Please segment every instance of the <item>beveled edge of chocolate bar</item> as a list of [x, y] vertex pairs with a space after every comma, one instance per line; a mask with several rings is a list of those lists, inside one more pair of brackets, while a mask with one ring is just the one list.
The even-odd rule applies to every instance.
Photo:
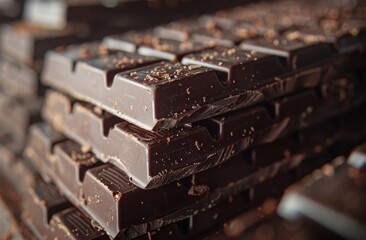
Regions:
[[[92, 205], [90, 202], [85, 204], [81, 203], [82, 199], [88, 199], [90, 194], [86, 189], [82, 190], [83, 194], [83, 197], [77, 196], [81, 193], [76, 190], [70, 190], [61, 179], [59, 175], [55, 172], [57, 168], [57, 161], [60, 161], [66, 153], [62, 151], [62, 145], [73, 142], [67, 140], [57, 143], [59, 138], [56, 136], [49, 139], [45, 136], [40, 136], [42, 129], [48, 133], [50, 129], [45, 124], [32, 126], [30, 143], [26, 151], [26, 156], [31, 159], [40, 170], [43, 175], [47, 175], [46, 178], [50, 177], [61, 189], [74, 204], [83, 208], [90, 214], [96, 217], [95, 212], [88, 210]], [[225, 187], [214, 190], [222, 193], [220, 194], [213, 192], [211, 197], [204, 197], [204, 195], [197, 195], [197, 199], [185, 206], [183, 210], [179, 210], [171, 214], [178, 215], [182, 218], [194, 210], [188, 210], [191, 209], [198, 209], [202, 207], [194, 207], [194, 205], [199, 204], [198, 206], [205, 206], [206, 203], [212, 206], [214, 206], [219, 199], [245, 189], [250, 185], [251, 186], [257, 181], [253, 180], [258, 178], [260, 182], [268, 178], [263, 178], [263, 174], [269, 177], [272, 177], [278, 173], [293, 168], [302, 162], [303, 154], [294, 154], [293, 158], [291, 157], [282, 161], [282, 160], [273, 164], [268, 163], [269, 165], [247, 177], [243, 175], [243, 179], [237, 181], [239, 185], [237, 186], [230, 184], [228, 189]], [[90, 178], [90, 176], [99, 171], [107, 171], [108, 164], [101, 165], [97, 164], [93, 164], [83, 175], [85, 176], [82, 184], [93, 179], [99, 183], [101, 180], [94, 179], [95, 177]], [[111, 214], [116, 216], [106, 225], [99, 222], [107, 232], [113, 236], [123, 229], [116, 226], [113, 222], [122, 222], [117, 216], [116, 214]], [[119, 201], [120, 198], [114, 196], [121, 196], [121, 201], [125, 201], [123, 199], [125, 192], [115, 189], [109, 198], [115, 199], [111, 202]], [[185, 181], [190, 181], [190, 176], [187, 179], [176, 183], [171, 183], [170, 186], [177, 187], [178, 191], [180, 186], [183, 186]], [[169, 195], [165, 197], [170, 198], [169, 191], [169, 186], [164, 186], [160, 189], [167, 192], [163, 195]], [[101, 195], [98, 198], [98, 202], [108, 202]], [[201, 184], [202, 179], [199, 174], [194, 178]], [[147, 191], [145, 190], [140, 190], [132, 187], [132, 192], [141, 191]], [[41, 142], [36, 142], [32, 145], [32, 141], [37, 141], [38, 138], [42, 138]], [[174, 220], [165, 217], [165, 222], [170, 222]], [[107, 187], [111, 189], [120, 185], [115, 183], [115, 186]], [[36, 152], [41, 155], [35, 156], [32, 152]], [[133, 226], [133, 228], [140, 229], [141, 232], [140, 226]], [[76, 177], [75, 181], [78, 182], [80, 177]], [[41, 159], [47, 156], [49, 160]], [[40, 146], [42, 142], [45, 146], [44, 147]], [[189, 188], [184, 188], [189, 193]], [[97, 194], [99, 192], [95, 192], [90, 195]], [[114, 175], [118, 174], [116, 169]], [[126, 183], [119, 183], [123, 185], [128, 184]], [[236, 161], [242, 160], [240, 157]], [[75, 166], [79, 166], [75, 161]], [[244, 160], [242, 164], [246, 165]], [[251, 180], [245, 180], [249, 177]], [[204, 172], [202, 176], [206, 176]], [[128, 181], [127, 177], [124, 181]], [[187, 209], [188, 213], [184, 213]], [[153, 225], [157, 225], [158, 221]], [[53, 136], [55, 134], [49, 133]], [[162, 226], [158, 224], [157, 227]], [[61, 169], [65, 169], [63, 166]], [[111, 182], [113, 180], [107, 180]], [[100, 217], [95, 219], [101, 219]], [[37, 149], [32, 148], [37, 147]]]
[[[187, 95], [175, 94], [182, 102], [177, 109], [173, 110], [175, 106], [170, 103], [168, 111], [159, 110], [158, 105], [167, 104], [169, 100], [163, 90], [152, 87], [147, 84], [142, 84], [138, 81], [134, 81], [136, 74], [142, 69], [138, 68], [126, 71], [133, 76], [127, 81], [126, 77], [121, 77], [123, 70], [113, 78], [115, 83], [107, 87], [105, 73], [96, 68], [89, 68], [89, 74], [93, 72], [93, 78], [101, 79], [91, 84], [87, 82], [81, 85], [80, 81], [86, 81], [85, 73], [81, 74], [82, 70], [78, 68], [77, 64], [54, 51], [48, 53], [46, 59], [46, 65], [42, 75], [42, 80], [44, 84], [52, 86], [65, 92], [81, 100], [88, 101], [138, 126], [148, 130], [154, 130], [166, 129], [214, 116], [229, 111], [244, 107], [267, 98], [274, 98], [298, 89], [312, 86], [327, 77], [328, 63], [306, 71], [296, 72], [294, 76], [284, 70], [280, 58], [276, 56], [272, 56], [274, 64], [277, 57], [278, 67], [282, 69], [282, 73], [271, 77], [276, 79], [269, 83], [263, 81], [261, 89], [254, 88], [254, 82], [250, 89], [239, 89], [237, 84], [222, 84], [221, 75], [230, 75], [230, 68], [224, 68], [217, 65], [198, 63], [207, 66], [213, 73], [200, 76], [206, 79], [205, 83], [210, 94], [203, 97], [196, 94], [196, 89], [202, 89], [201, 84], [192, 87], [195, 82], [180, 84], [186, 88]], [[185, 55], [182, 62], [190, 68], [196, 66], [197, 62], [189, 59], [189, 55]], [[90, 88], [92, 85], [105, 90], [97, 94]], [[174, 87], [174, 81], [170, 80], [170, 85], [174, 91], [182, 87]], [[236, 80], [232, 82], [245, 82], [249, 84], [252, 80], [244, 81]], [[138, 95], [144, 95], [145, 97], [136, 98], [131, 92]], [[178, 90], [184, 93], [184, 89]]]
[[[147, 132], [121, 120], [99, 111], [99, 113], [79, 103], [75, 104], [67, 97], [59, 93], [54, 92], [47, 96], [51, 99], [46, 101], [43, 113], [44, 118], [53, 125], [56, 129], [60, 130], [69, 137], [87, 146], [91, 146], [94, 152], [104, 161], [108, 161], [124, 170], [131, 177], [133, 166], [138, 172], [142, 172], [140, 168], [136, 169], [137, 165], [131, 166], [124, 163], [118, 162], [118, 159], [126, 159], [117, 157], [121, 154], [116, 151], [122, 147], [117, 143], [121, 141], [121, 137], [129, 142], [133, 142], [133, 147], [142, 153], [138, 156], [146, 156], [146, 160], [155, 155], [147, 155], [146, 151], [141, 149], [148, 149], [151, 154], [158, 153], [158, 156], [165, 156], [159, 153], [160, 149], [165, 151], [167, 143], [172, 148], [183, 139], [178, 136], [192, 131], [197, 138], [189, 140], [188, 145], [190, 152], [196, 154], [196, 159], [203, 154], [208, 154], [202, 150], [212, 145], [217, 145], [219, 141], [210, 133], [206, 127], [202, 128], [195, 126], [192, 128], [178, 128], [178, 131], [182, 133], [177, 135], [172, 130], [156, 133]], [[344, 90], [341, 84], [339, 89], [335, 88], [336, 92], [340, 91], [347, 94], [341, 96], [348, 96], [339, 102], [337, 95], [325, 100], [323, 108], [319, 106], [320, 112], [316, 113], [327, 118], [339, 112], [347, 111], [346, 107], [351, 107], [356, 105], [363, 101], [362, 95], [358, 95], [353, 99], [353, 95], [348, 93], [348, 84]], [[168, 172], [163, 172], [151, 179], [147, 177], [149, 174], [146, 161], [141, 161], [140, 167], [144, 166], [146, 173], [146, 177], [147, 181], [137, 181], [135, 177], [131, 180], [140, 187], [147, 188], [154, 187], [154, 182], [159, 185], [170, 179], [165, 178], [169, 175], [176, 176]], [[224, 139], [228, 138], [228, 143], [234, 152], [250, 145], [253, 138], [252, 133], [246, 141], [247, 143], [239, 149], [229, 141], [233, 136], [230, 137], [228, 132], [222, 135]], [[261, 122], [255, 121], [259, 129], [265, 119], [271, 119], [269, 112], [263, 108], [252, 108], [260, 110]], [[314, 115], [313, 111], [309, 111], [315, 116], [309, 117], [305, 122], [300, 120], [300, 126], [304, 127], [313, 122], [319, 121], [318, 117]], [[88, 130], [83, 130], [75, 125], [77, 117], [82, 122], [88, 122], [89, 126]], [[170, 168], [178, 174], [178, 177], [182, 177], [189, 168], [181, 165], [180, 169], [174, 168]], [[271, 141], [289, 129], [282, 126], [280, 132], [273, 133]], [[213, 118], [206, 123], [208, 124], [218, 124], [217, 119]], [[117, 144], [115, 150], [110, 150], [110, 144]], [[230, 115], [227, 119], [235, 120], [235, 115]], [[89, 129], [95, 129], [96, 133], [91, 135]], [[361, 91], [363, 87], [356, 87], [356, 91]], [[327, 105], [332, 106], [332, 109], [325, 109]], [[221, 156], [216, 162], [224, 161]], [[266, 126], [268, 126], [273, 120], [268, 120]], [[316, 109], [317, 105], [313, 105], [312, 110]], [[231, 156], [231, 154], [224, 156], [225, 159]], [[203, 141], [206, 135], [208, 140]], [[339, 104], [345, 100], [344, 104]], [[249, 128], [248, 132], [253, 132]], [[60, 109], [56, 112], [55, 113], [55, 109]], [[206, 143], [203, 146], [202, 141]], [[229, 127], [227, 123], [225, 126]]]

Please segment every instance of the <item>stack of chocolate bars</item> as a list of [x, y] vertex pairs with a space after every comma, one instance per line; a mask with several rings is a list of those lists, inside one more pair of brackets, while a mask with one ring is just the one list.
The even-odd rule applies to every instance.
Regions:
[[[81, 28], [66, 24], [77, 16], [87, 23], [89, 16], [97, 16], [88, 23], [97, 26], [103, 12], [94, 12], [95, 8], [70, 4], [62, 5], [67, 13], [63, 18], [38, 14], [43, 8], [60, 9], [56, 2], [30, 1], [27, 17], [31, 28], [18, 23], [3, 27], [1, 46], [3, 56], [0, 71], [2, 96], [1, 135], [1, 168], [5, 181], [11, 182], [21, 198], [13, 203], [21, 206], [19, 216], [35, 237], [42, 239], [167, 239], [237, 238], [248, 229], [268, 217], [273, 224], [281, 225], [279, 217], [274, 217], [278, 201], [287, 187], [340, 155], [347, 156], [355, 146], [366, 141], [366, 32], [366, 5], [344, 2], [288, 1], [262, 2], [168, 23], [153, 28], [116, 34], [113, 26], [122, 5], [118, 5], [110, 11], [112, 23], [99, 32], [93, 31], [80, 35]], [[79, 43], [105, 34], [114, 32], [99, 41]], [[44, 99], [41, 110], [42, 120], [37, 116], [41, 100]], [[77, 45], [54, 47], [77, 41]], [[224, 226], [224, 233], [211, 235]], [[73, 14], [83, 8], [85, 14]], [[48, 30], [62, 26], [62, 30]]]

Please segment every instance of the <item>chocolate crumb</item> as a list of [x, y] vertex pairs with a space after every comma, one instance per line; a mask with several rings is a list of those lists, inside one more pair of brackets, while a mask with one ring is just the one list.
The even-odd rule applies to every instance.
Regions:
[[188, 194], [188, 195], [193, 196], [202, 196], [209, 191], [209, 187], [206, 185], [194, 185], [189, 189]]

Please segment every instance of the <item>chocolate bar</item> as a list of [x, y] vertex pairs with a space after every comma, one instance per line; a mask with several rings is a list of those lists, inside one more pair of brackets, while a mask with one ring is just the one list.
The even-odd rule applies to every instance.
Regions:
[[[140, 190], [129, 183], [127, 177], [119, 170], [108, 164], [103, 164], [92, 154], [83, 152], [81, 146], [69, 140], [62, 141], [58, 135], [53, 133], [43, 124], [32, 128], [31, 146], [27, 148], [26, 154], [41, 171], [42, 175], [52, 175], [50, 177], [67, 197], [75, 204], [83, 209], [101, 224], [110, 235], [115, 236], [125, 235], [129, 238], [143, 234], [146, 230], [146, 221], [151, 230], [176, 221], [183, 218], [188, 218], [192, 215], [207, 215], [204, 211], [211, 208], [215, 209], [218, 204], [231, 195], [239, 192], [251, 185], [253, 189], [247, 192], [259, 199], [268, 195], [268, 187], [263, 187], [261, 191], [254, 185], [268, 179], [262, 176], [278, 179], [277, 175], [281, 175], [283, 171], [287, 171], [301, 163], [302, 158], [309, 160], [309, 155], [298, 154], [294, 153], [294, 158], [288, 156], [288, 160], [269, 164], [270, 168], [264, 168], [255, 174], [250, 176], [249, 172], [255, 171], [244, 156], [226, 163], [209, 173], [205, 172], [171, 184], [155, 190]], [[213, 175], [224, 174], [229, 171], [233, 176], [223, 182], [214, 180]], [[219, 187], [232, 182], [243, 182], [239, 184], [228, 184], [232, 187]], [[132, 225], [131, 219], [139, 221], [140, 225]], [[129, 213], [131, 206], [137, 204], [133, 212]], [[168, 207], [174, 212], [166, 216]], [[240, 169], [239, 174], [234, 174], [235, 169]], [[120, 228], [124, 223], [127, 229]], [[277, 169], [274, 173], [269, 169]], [[286, 142], [293, 141], [290, 137]], [[280, 187], [277, 183], [272, 186]], [[243, 178], [240, 180], [233, 180], [236, 178]], [[309, 150], [315, 147], [308, 146]], [[284, 165], [291, 164], [283, 169]], [[300, 143], [296, 148], [300, 149]], [[164, 196], [165, 202], [161, 202]], [[281, 147], [287, 148], [286, 144]], [[260, 162], [257, 156], [256, 161]], [[244, 168], [247, 173], [243, 173]]]
[[11, 211], [5, 203], [0, 196], [0, 213], [1, 211], [0, 220], [0, 238], [3, 239], [7, 239], [12, 238], [22, 240], [24, 239], [21, 234], [17, 228], [17, 223], [12, 214]]
[[[314, 24], [324, 17], [317, 15], [310, 25], [300, 24], [306, 17], [298, 19], [290, 12], [290, 17], [284, 18], [280, 17], [287, 10], [283, 7], [274, 13], [275, 18], [265, 19], [271, 4], [265, 6], [266, 11], [253, 24], [247, 23], [228, 14], [224, 16], [203, 16], [198, 19], [186, 20], [163, 25], [152, 30], [107, 36], [98, 48], [97, 43], [70, 47], [61, 51], [54, 51], [48, 54], [42, 79], [45, 84], [67, 93], [80, 100], [87, 101], [146, 130], [157, 130], [170, 128], [210, 117], [295, 91], [301, 88], [312, 87], [347, 72], [349, 67], [355, 70], [363, 69], [366, 56], [361, 49], [366, 43], [364, 39], [365, 26], [362, 20], [356, 21], [353, 17], [346, 20], [333, 20], [339, 25], [335, 31], [328, 33], [334, 41], [324, 41], [323, 37], [310, 40], [298, 36], [293, 31], [300, 31], [315, 28]], [[251, 6], [240, 14], [245, 15], [252, 7], [254, 13], [260, 11], [255, 7]], [[346, 35], [348, 40], [340, 48], [336, 46]], [[274, 36], [267, 36], [273, 27], [275, 32]], [[271, 25], [271, 21], [278, 21], [279, 27]], [[158, 59], [171, 61], [157, 63]], [[316, 23], [317, 28], [327, 28]], [[302, 4], [293, 4], [295, 9]], [[156, 59], [145, 59], [150, 56]]]
[[[322, 97], [311, 91], [306, 91], [281, 100], [281, 99], [226, 115], [199, 122], [195, 124], [159, 132], [149, 132], [82, 102], [75, 102], [58, 92], [48, 92], [43, 110], [43, 117], [56, 129], [83, 145], [92, 147], [93, 152], [104, 162], [109, 162], [124, 170], [132, 182], [142, 188], [152, 188], [221, 163], [236, 153], [261, 142], [271, 142], [290, 131], [318, 122], [342, 111], [346, 111], [363, 101], [363, 95], [355, 93], [363, 89], [357, 79], [341, 79], [341, 83], [348, 82], [347, 84], [334, 83], [323, 85]], [[135, 156], [139, 156], [139, 161], [136, 161]]]
[[[135, 236], [143, 231], [150, 230], [147, 234], [141, 235], [139, 239], [146, 239], [152, 236], [162, 236], [171, 235], [179, 237], [179, 239], [194, 235], [210, 228], [214, 225], [219, 225], [221, 222], [253, 205], [249, 200], [257, 202], [262, 200], [263, 196], [268, 195], [268, 185], [272, 186], [272, 191], [270, 194], [278, 194], [282, 192], [283, 188], [293, 181], [294, 174], [281, 174], [275, 177], [269, 182], [265, 182], [254, 188], [252, 188], [249, 196], [249, 191], [230, 197], [230, 200], [219, 203], [217, 206], [212, 205], [207, 211], [199, 215], [195, 211], [191, 210], [189, 215], [185, 217], [179, 212], [169, 216], [156, 220], [156, 224], [164, 220], [167, 226], [161, 229], [155, 226], [156, 230], [152, 227], [146, 228], [146, 225], [140, 225], [140, 232], [136, 232], [137, 226], [132, 226], [118, 237], [124, 236], [128, 238]], [[71, 224], [67, 220], [63, 213], [68, 211], [72, 212], [71, 215], [77, 215], [80, 219], [82, 216], [79, 212], [75, 213], [74, 207], [70, 207], [69, 203], [65, 202], [63, 197], [57, 194], [53, 187], [40, 181], [36, 181], [35, 189], [30, 190], [32, 200], [26, 202], [26, 211], [23, 215], [23, 217], [34, 232], [41, 236], [55, 236], [55, 231], [59, 237], [59, 229], [50, 232], [49, 229], [55, 227], [55, 222], [59, 225], [64, 227], [60, 229], [74, 229], [66, 223]], [[80, 167], [80, 171], [85, 166], [90, 166], [85, 157], [81, 162], [75, 163], [74, 167]], [[55, 154], [60, 147], [64, 144], [69, 144], [71, 141], [66, 141], [54, 145]], [[79, 234], [79, 231], [83, 232], [82, 228], [80, 227], [73, 230], [74, 234]], [[104, 202], [102, 193], [97, 201], [101, 204]], [[77, 183], [80, 179], [69, 179], [71, 184]], [[89, 169], [85, 175], [84, 181], [87, 179], [88, 171], [94, 171]], [[211, 221], [200, 221], [200, 219], [211, 219]], [[91, 227], [82, 226], [90, 231]], [[108, 184], [108, 180], [102, 182], [102, 184]], [[87, 220], [78, 219], [78, 221], [85, 222]], [[41, 220], [46, 216], [48, 220]], [[97, 190], [94, 194], [100, 195]], [[80, 202], [83, 198], [77, 197]], [[199, 176], [195, 180], [200, 181]], [[51, 163], [50, 167], [56, 166]], [[99, 229], [100, 234], [104, 232]], [[88, 206], [90, 203], [81, 206]], [[173, 224], [172, 221], [179, 221]], [[83, 166], [78, 165], [83, 162]], [[149, 226], [154, 226], [151, 222]], [[93, 227], [97, 226], [95, 222]], [[56, 221], [59, 217], [61, 220]], [[69, 160], [72, 161], [70, 155]], [[114, 194], [111, 198], [115, 198]]]
[[28, 0], [25, 10], [25, 18], [28, 22], [50, 28], [60, 28], [64, 27], [66, 23], [71, 22], [78, 21], [88, 22], [92, 24], [111, 23], [121, 26], [140, 27], [149, 24], [157, 24], [186, 16], [200, 14], [237, 5], [242, 2], [236, 0], [230, 0], [217, 4], [207, 0], [204, 0], [198, 4], [190, 0], [169, 2], [151, 1], [142, 0], [132, 1], [118, 0], [113, 2], [109, 1], [92, 1], [86, 0], [82, 1], [78, 0], [58, 1]]
[[99, 229], [97, 225], [93, 225], [93, 222], [82, 213], [74, 207], [63, 197], [58, 193], [56, 188], [50, 184], [39, 181], [37, 184], [30, 188], [28, 194], [32, 200], [24, 202], [24, 207], [25, 209], [22, 217], [28, 226], [39, 239], [66, 239], [64, 238], [73, 239], [109, 239], [105, 233]]
[[[96, 223], [89, 219], [66, 201], [62, 196], [58, 194], [55, 188], [51, 184], [47, 184], [43, 182], [39, 182], [39, 184], [35, 186], [30, 190], [30, 194], [36, 201], [27, 202], [25, 209], [26, 209], [23, 217], [34, 233], [45, 238], [63, 237], [67, 234], [71, 234], [75, 237], [90, 237], [87, 239], [110, 239], [110, 236], [106, 236]], [[231, 197], [229, 201], [226, 201], [202, 214], [195, 215], [181, 220], [162, 229], [149, 232], [136, 239], [148, 239], [155, 238], [164, 239], [169, 236], [178, 239], [186, 239], [194, 236], [216, 225], [216, 226], [232, 216], [252, 206], [254, 204], [249, 202], [245, 194], [239, 194]], [[293, 176], [288, 174], [275, 178], [274, 182], [279, 184], [275, 188], [277, 193], [282, 192], [284, 188], [294, 181]], [[133, 239], [126, 236], [119, 236], [115, 239], [121, 238], [126, 239]], [[77, 222], [82, 223], [82, 225], [75, 223]]]
[[[192, 42], [183, 43], [172, 40], [156, 40], [152, 38], [152, 47], [138, 47], [139, 54], [107, 49], [103, 45], [89, 44], [73, 47], [60, 51], [54, 51], [48, 54], [42, 78], [44, 84], [49, 85], [65, 92], [79, 99], [90, 102], [142, 128], [149, 130], [165, 129], [213, 116], [218, 114], [250, 105], [254, 103], [286, 94], [297, 89], [316, 85], [320, 82], [328, 65], [293, 75], [290, 70], [285, 67], [279, 57], [242, 50], [236, 47], [229, 48], [221, 47], [186, 56], [186, 54], [208, 48], [212, 45], [199, 44]], [[128, 51], [135, 48], [134, 44], [140, 41], [144, 42], [144, 37], [129, 35], [105, 39], [106, 46], [121, 48]], [[183, 57], [182, 64], [169, 62], [157, 62], [161, 59], [175, 60]], [[309, 52], [308, 56], [314, 55], [318, 51], [314, 49], [314, 53]], [[318, 61], [316, 56], [309, 61]], [[212, 60], [204, 59], [212, 55]], [[95, 87], [101, 90], [94, 91]]]
[[[34, 171], [26, 160], [14, 157], [8, 149], [0, 147], [0, 151], [1, 155], [0, 159], [1, 181], [1, 194], [5, 194], [13, 206], [17, 218], [16, 221], [20, 225], [21, 233], [25, 239], [37, 239], [27, 231], [29, 230], [24, 228], [23, 224], [18, 218], [20, 215], [38, 239], [52, 239], [56, 238], [63, 239], [67, 237], [69, 239], [84, 239], [84, 237], [90, 237], [87, 239], [110, 239], [98, 228], [96, 224], [92, 225], [92, 221], [74, 207], [71, 208], [71, 204], [65, 200], [65, 198], [59, 194], [54, 186], [44, 183]], [[19, 233], [15, 233], [16, 235], [8, 235], [15, 238]], [[40, 232], [39, 229], [43, 230], [48, 229], [44, 232]], [[66, 211], [64, 207], [69, 207]], [[21, 210], [24, 206], [25, 210]], [[97, 238], [101, 236], [105, 238]]]
[[[269, 179], [279, 171], [284, 171], [288, 168], [292, 168], [300, 163], [301, 157], [295, 160], [290, 159], [279, 162], [274, 166], [268, 165], [260, 171], [256, 166], [248, 164], [244, 156], [240, 157], [221, 167], [215, 169], [208, 173], [204, 173], [175, 182], [154, 190], [141, 190], [131, 184], [126, 176], [122, 171], [110, 164], [104, 164], [91, 153], [83, 153], [81, 146], [70, 140], [65, 140], [61, 143], [60, 137], [53, 133], [44, 124], [31, 128], [31, 141], [25, 152], [28, 157], [46, 178], [51, 178], [72, 201], [98, 220], [110, 235], [114, 236], [127, 227], [135, 225], [133, 233], [142, 234], [144, 230], [141, 224], [151, 221], [150, 225], [157, 227], [164, 223], [168, 223], [176, 218], [187, 217], [196, 212], [206, 209], [208, 205], [213, 207], [229, 195], [252, 186], [261, 181], [268, 179], [261, 176], [265, 173]], [[232, 172], [236, 169], [242, 169], [236, 174], [232, 174], [227, 180], [218, 182], [212, 177], [218, 174], [224, 174], [227, 170]], [[172, 218], [167, 217], [154, 222], [154, 219], [176, 211]], [[236, 186], [226, 187], [231, 182], [237, 182]], [[135, 204], [139, 211], [130, 212]], [[55, 164], [49, 163], [54, 158]], [[166, 200], [161, 201], [162, 197]]]
[[[281, 191], [278, 191], [282, 188], [286, 188], [289, 181], [300, 178], [305, 175], [310, 173], [313, 169], [318, 167], [330, 161], [334, 155], [330, 153], [325, 153], [309, 159], [308, 159], [301, 164], [298, 168], [307, 170], [298, 172], [294, 171], [287, 172], [274, 178], [273, 180], [263, 183], [259, 189], [263, 189], [262, 197], [266, 195], [270, 197], [277, 197], [281, 195]], [[199, 239], [210, 239], [211, 233], [218, 230], [222, 225], [217, 226], [214, 228], [209, 229], [209, 230], [198, 235], [183, 234], [178, 230], [180, 223], [165, 226], [156, 231], [152, 231], [148, 234], [136, 239], [151, 239], [151, 237], [155, 237], [157, 239], [168, 239], [172, 236], [177, 237], [174, 239], [188, 239], [194, 236]], [[211, 222], [215, 217], [213, 213], [212, 215], [210, 215], [214, 217], [202, 219], [199, 223]], [[259, 205], [259, 201], [258, 204], [249, 206], [244, 209], [244, 211], [249, 211], [255, 207]], [[199, 215], [193, 216], [193, 223], [195, 222], [194, 219], [203, 215]], [[238, 211], [235, 213], [236, 217], [238, 213], [243, 211]], [[281, 229], [276, 229], [280, 232], [281, 232]], [[262, 198], [262, 202], [266, 198]], [[229, 219], [227, 219], [226, 224], [227, 224]], [[175, 234], [180, 233], [179, 236]], [[269, 196], [268, 193], [272, 193]], [[250, 219], [254, 221], [256, 219]], [[218, 238], [221, 239], [226, 239], [224, 238]], [[243, 239], [239, 237], [238, 239]], [[244, 212], [244, 214], [248, 212]]]
[[42, 66], [43, 58], [47, 50], [58, 47], [59, 45], [70, 44], [87, 40], [89, 35], [89, 29], [87, 25], [83, 24], [70, 24], [61, 30], [51, 30], [32, 25], [19, 21], [4, 25], [1, 28], [1, 43], [0, 48], [3, 53], [21, 62], [38, 70], [40, 70]]
[[282, 201], [279, 209], [279, 213], [288, 219], [302, 218], [310, 220], [327, 229], [334, 234], [349, 239], [363, 239], [365, 235], [365, 211], [362, 205], [366, 198], [363, 184], [365, 179], [365, 175], [357, 169], [351, 167], [344, 163], [345, 158], [338, 158], [331, 164], [325, 166], [308, 177], [303, 180], [307, 182], [306, 186], [299, 184], [292, 191], [285, 195]]
[[[211, 169], [155, 189], [149, 190], [142, 190], [132, 185], [125, 173], [112, 165], [103, 163], [92, 154], [76, 143], [54, 132], [47, 126], [43, 124], [32, 126], [28, 145], [25, 152], [28, 157], [46, 179], [52, 179], [61, 190], [74, 204], [79, 206], [99, 221], [109, 234], [114, 236], [123, 229], [132, 225], [142, 224], [174, 211], [179, 211], [175, 215], [186, 216], [206, 208], [206, 204], [214, 206], [230, 195], [249, 188], [284, 171], [297, 167], [302, 161], [321, 149], [329, 148], [328, 144], [342, 140], [351, 133], [357, 132], [361, 135], [353, 134], [353, 142], [360, 138], [364, 139], [365, 132], [354, 123], [353, 129], [346, 128], [347, 130], [331, 122], [327, 122], [319, 126], [269, 144], [266, 144], [240, 154], [224, 163]], [[224, 174], [229, 171], [231, 175], [217, 181], [215, 176]], [[135, 233], [141, 232], [143, 228], [136, 227]], [[152, 225], [164, 223], [160, 220]], [[164, 222], [170, 222], [169, 218], [165, 218]], [[135, 199], [142, 199], [141, 203]], [[162, 197], [165, 201], [161, 202]], [[132, 205], [137, 207], [131, 208]]]
[[0, 86], [3, 91], [10, 96], [25, 99], [35, 99], [42, 95], [43, 89], [39, 83], [39, 74], [33, 69], [23, 64], [13, 60], [5, 56], [0, 56]]
[[6, 146], [17, 152], [21, 151], [25, 143], [28, 126], [40, 120], [39, 112], [40, 110], [40, 103], [36, 101], [32, 101], [24, 102], [13, 99], [6, 95], [0, 91], [0, 107], [2, 111], [2, 114], [0, 114], [0, 121], [1, 127], [4, 131], [3, 132], [7, 135], [9, 143], [12, 143]]

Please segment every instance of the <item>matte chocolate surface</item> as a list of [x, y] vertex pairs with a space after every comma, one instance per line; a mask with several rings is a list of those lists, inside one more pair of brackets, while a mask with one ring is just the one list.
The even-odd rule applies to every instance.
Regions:
[[195, 124], [158, 132], [149, 132], [82, 102], [75, 102], [58, 92], [48, 92], [43, 110], [43, 117], [54, 127], [70, 138], [92, 148], [93, 152], [104, 162], [109, 162], [125, 171], [131, 181], [142, 188], [152, 188], [216, 165], [224, 161], [234, 154], [259, 143], [273, 141], [291, 131], [328, 118], [334, 115], [348, 110], [362, 102], [364, 97], [358, 93], [364, 90], [363, 84], [357, 79], [350, 78], [336, 81], [322, 86], [322, 92], [319, 96], [315, 91], [306, 91], [281, 99], [226, 115], [202, 121]]
[[[151, 30], [107, 36], [98, 48], [91, 44], [75, 46], [58, 51], [49, 52], [43, 76], [43, 82], [80, 100], [87, 101], [146, 130], [155, 130], [166, 129], [203, 119], [250, 105], [257, 102], [274, 98], [302, 88], [313, 87], [321, 82], [327, 81], [352, 69], [356, 71], [365, 68], [366, 55], [363, 49], [366, 43], [364, 39], [365, 26], [363, 20], [351, 15], [345, 19], [328, 19], [327, 13], [329, 9], [321, 4], [292, 3], [287, 10], [282, 3], [252, 5], [220, 13], [163, 25]], [[317, 27], [332, 37], [333, 41], [326, 41], [322, 38], [309, 39], [294, 31], [312, 30]], [[328, 32], [325, 20], [334, 21], [336, 26], [334, 30]], [[303, 7], [308, 11], [308, 15], [296, 12]], [[323, 9], [312, 17], [310, 13], [317, 8]], [[239, 16], [248, 16], [248, 19], [240, 19]], [[144, 57], [152, 57], [156, 60], [148, 60]], [[350, 39], [343, 43], [344, 36]], [[342, 42], [342, 47], [338, 48], [338, 42]], [[168, 61], [157, 63], [158, 59]]]

